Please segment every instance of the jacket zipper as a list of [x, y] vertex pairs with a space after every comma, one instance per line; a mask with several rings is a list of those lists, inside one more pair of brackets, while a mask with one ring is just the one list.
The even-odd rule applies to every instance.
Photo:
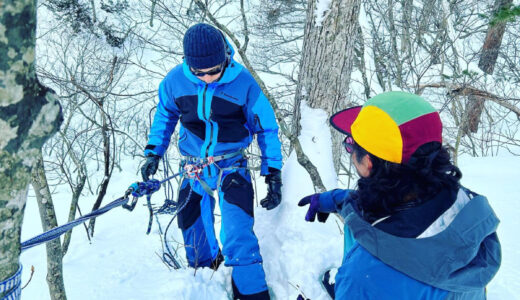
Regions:
[[[208, 85], [206, 84], [204, 89], [203, 96], [203, 116], [208, 122], [210, 126], [210, 137], [209, 142], [206, 149], [205, 157], [208, 157], [209, 151], [209, 149], [212, 143], [213, 129], [213, 125], [211, 122], [211, 118], [212, 110], [210, 107], [210, 114], [207, 119], [205, 116], [206, 97], [206, 93]], [[212, 176], [211, 171], [211, 166], [209, 166], [208, 171], [208, 175], [211, 176]]]

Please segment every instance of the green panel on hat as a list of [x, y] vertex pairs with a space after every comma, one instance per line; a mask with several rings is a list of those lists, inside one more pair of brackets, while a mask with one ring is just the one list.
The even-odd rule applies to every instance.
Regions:
[[432, 105], [418, 95], [399, 91], [392, 91], [380, 94], [368, 100], [364, 105], [364, 107], [372, 105], [378, 107], [384, 111], [394, 120], [396, 124], [400, 125], [416, 118], [436, 111]]

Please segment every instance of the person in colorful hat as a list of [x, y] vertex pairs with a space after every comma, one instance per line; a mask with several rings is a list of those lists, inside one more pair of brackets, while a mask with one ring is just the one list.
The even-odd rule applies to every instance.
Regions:
[[[200, 23], [189, 28], [183, 38], [184, 61], [169, 72], [159, 86], [159, 101], [144, 153], [147, 159], [141, 170], [145, 182], [157, 171], [160, 158], [164, 155], [178, 121], [180, 125], [178, 146], [183, 158], [181, 163], [186, 171], [178, 197], [179, 206], [178, 225], [183, 235], [189, 267], [210, 267], [216, 270], [223, 259], [226, 266], [233, 267], [231, 279], [235, 299], [269, 299], [268, 291], [257, 238], [253, 231], [254, 218], [253, 213], [254, 193], [244, 151], [256, 135], [261, 154], [261, 175], [265, 177], [268, 188], [267, 197], [260, 202], [263, 207], [269, 210], [279, 206], [281, 199], [281, 169], [282, 165], [281, 144], [278, 138], [278, 127], [272, 107], [249, 71], [233, 59], [234, 51], [222, 33], [211, 25]], [[215, 236], [213, 211], [217, 200], [220, 207], [222, 217], [220, 236], [223, 247], [222, 252]]]
[[345, 254], [330, 293], [338, 299], [485, 299], [485, 287], [498, 271], [501, 260], [501, 249], [496, 232], [499, 221], [485, 197], [477, 194], [460, 185], [461, 172], [450, 160], [449, 152], [442, 145], [442, 124], [438, 112], [426, 101], [418, 95], [402, 92], [386, 92], [369, 99], [363, 106], [350, 108], [334, 114], [330, 119], [332, 126], [346, 135], [344, 145], [360, 177], [355, 190], [344, 190], [338, 189], [305, 197], [299, 202], [300, 206], [309, 205], [305, 220], [313, 222], [317, 215], [319, 221], [325, 222], [329, 213], [337, 212], [345, 219]]

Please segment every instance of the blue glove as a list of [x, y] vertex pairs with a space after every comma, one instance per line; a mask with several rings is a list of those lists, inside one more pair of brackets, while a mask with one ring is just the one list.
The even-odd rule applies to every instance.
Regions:
[[319, 200], [319, 195], [321, 194], [312, 194], [301, 199], [297, 205], [301, 207], [310, 204], [307, 212], [305, 218], [306, 221], [310, 222], [314, 222], [317, 214], [318, 217], [318, 221], [321, 222], [325, 222], [330, 214], [328, 213], [319, 212], [320, 205]]
[[141, 173], [142, 175], [143, 181], [148, 181], [150, 176], [155, 174], [158, 168], [159, 161], [161, 157], [153, 154], [149, 154], [148, 153], [146, 162], [144, 164], [141, 169]]
[[281, 201], [282, 197], [281, 189], [282, 185], [281, 176], [281, 171], [277, 169], [273, 168], [269, 168], [270, 173], [266, 176], [265, 181], [268, 185], [268, 191], [267, 195], [264, 199], [260, 201], [261, 206], [269, 210], [273, 209], [279, 205]]

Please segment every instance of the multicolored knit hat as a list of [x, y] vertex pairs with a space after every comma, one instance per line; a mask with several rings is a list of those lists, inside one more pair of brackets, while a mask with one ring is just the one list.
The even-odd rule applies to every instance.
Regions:
[[380, 94], [370, 99], [362, 106], [353, 107], [334, 114], [330, 119], [332, 126], [343, 133], [351, 135], [357, 144], [370, 153], [384, 160], [396, 163], [407, 163], [412, 155], [420, 146], [429, 142], [437, 142], [442, 143], [442, 123], [438, 113], [426, 100], [415, 94], [394, 91]]

